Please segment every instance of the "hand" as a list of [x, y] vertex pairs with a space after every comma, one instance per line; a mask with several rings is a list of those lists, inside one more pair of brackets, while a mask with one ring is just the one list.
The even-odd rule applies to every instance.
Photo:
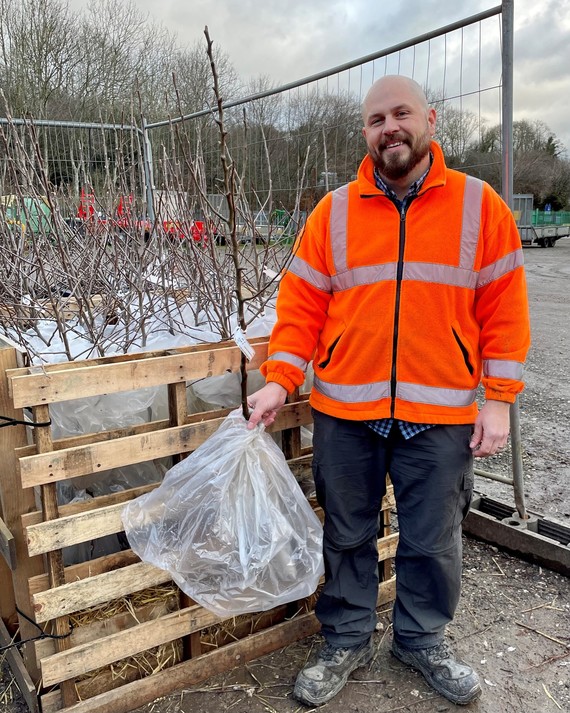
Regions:
[[470, 446], [475, 457], [484, 457], [495, 454], [499, 451], [506, 445], [510, 427], [510, 417], [509, 410], [510, 404], [506, 402], [489, 400], [485, 403], [481, 409], [476, 420], [474, 428], [474, 432], [470, 442]]
[[251, 430], [257, 426], [261, 420], [266, 427], [274, 422], [278, 411], [285, 403], [287, 395], [286, 389], [276, 382], [269, 382], [262, 388], [247, 398], [248, 405], [251, 410], [247, 428]]

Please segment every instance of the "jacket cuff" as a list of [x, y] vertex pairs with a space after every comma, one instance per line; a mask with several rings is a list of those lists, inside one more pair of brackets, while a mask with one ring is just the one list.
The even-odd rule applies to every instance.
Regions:
[[272, 382], [276, 383], [280, 385], [286, 389], [289, 394], [293, 392], [296, 387], [296, 384], [288, 378], [282, 374], [276, 373], [272, 373], [266, 376], [266, 383]]
[[488, 386], [485, 390], [485, 397], [487, 401], [491, 400], [505, 402], [510, 403], [514, 403], [516, 399], [517, 394], [509, 392], [502, 391], [498, 391]]

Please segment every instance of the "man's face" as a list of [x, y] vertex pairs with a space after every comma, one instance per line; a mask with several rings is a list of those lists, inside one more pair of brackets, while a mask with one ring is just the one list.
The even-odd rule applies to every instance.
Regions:
[[407, 177], [429, 153], [430, 142], [435, 130], [435, 110], [427, 108], [421, 98], [406, 83], [394, 78], [380, 83], [371, 90], [365, 102], [363, 134], [366, 140], [369, 154], [381, 175], [389, 180], [396, 181]]

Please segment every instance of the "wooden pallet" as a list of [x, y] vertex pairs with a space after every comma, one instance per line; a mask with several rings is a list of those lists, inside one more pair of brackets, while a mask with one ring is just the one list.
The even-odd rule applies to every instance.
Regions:
[[[51, 406], [65, 401], [137, 390], [152, 386], [166, 389], [168, 396], [168, 418], [105, 431], [55, 439], [50, 426], [29, 428], [33, 441], [23, 446], [20, 433], [12, 452], [14, 476], [1, 485], [3, 510], [13, 543], [13, 600], [43, 628], [62, 638], [39, 640], [23, 654], [26, 670], [37, 687], [43, 713], [60, 711], [127, 712], [156, 698], [287, 645], [318, 630], [312, 598], [255, 615], [222, 620], [193, 602], [175, 587], [166, 572], [141, 562], [128, 548], [65, 566], [64, 551], [104, 537], [120, 536], [123, 530], [120, 513], [127, 501], [157, 486], [150, 484], [63, 505], [57, 502], [56, 484], [95, 474], [102, 482], [109, 471], [164, 459], [178, 460], [204, 442], [220, 425], [230, 409], [188, 414], [186, 389], [189, 381], [239, 370], [240, 352], [232, 342], [45, 366], [41, 368], [6, 368], [3, 401], [16, 414], [28, 413], [36, 424], [49, 422]], [[312, 422], [307, 396], [297, 396], [281, 410], [271, 431], [282, 431], [282, 448], [302, 486], [310, 482], [311, 451], [300, 447], [299, 428]], [[379, 542], [379, 558], [383, 563], [384, 578], [379, 591], [379, 604], [393, 600], [395, 582], [390, 569], [398, 538], [389, 531], [389, 510], [394, 506], [391, 489], [383, 504], [384, 533]], [[251, 340], [256, 352], [248, 368], [257, 369], [267, 355], [267, 339]], [[5, 489], [17, 487], [15, 505]], [[42, 509], [30, 506], [38, 492]], [[320, 516], [319, 508], [307, 490], [311, 504]], [[23, 620], [28, 636], [34, 629]]]

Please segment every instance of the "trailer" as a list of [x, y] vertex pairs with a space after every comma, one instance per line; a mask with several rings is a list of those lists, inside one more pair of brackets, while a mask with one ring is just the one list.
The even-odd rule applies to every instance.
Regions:
[[530, 246], [537, 245], [544, 248], [553, 247], [560, 238], [570, 236], [570, 226], [561, 226], [554, 225], [550, 226], [519, 226], [519, 232], [523, 246]]
[[553, 247], [560, 238], [566, 237], [570, 237], [570, 224], [564, 224], [558, 223], [556, 214], [553, 214], [550, 222], [538, 225], [533, 218], [533, 194], [517, 194], [513, 196], [513, 211], [521, 240], [523, 246], [539, 246], [544, 248]]

